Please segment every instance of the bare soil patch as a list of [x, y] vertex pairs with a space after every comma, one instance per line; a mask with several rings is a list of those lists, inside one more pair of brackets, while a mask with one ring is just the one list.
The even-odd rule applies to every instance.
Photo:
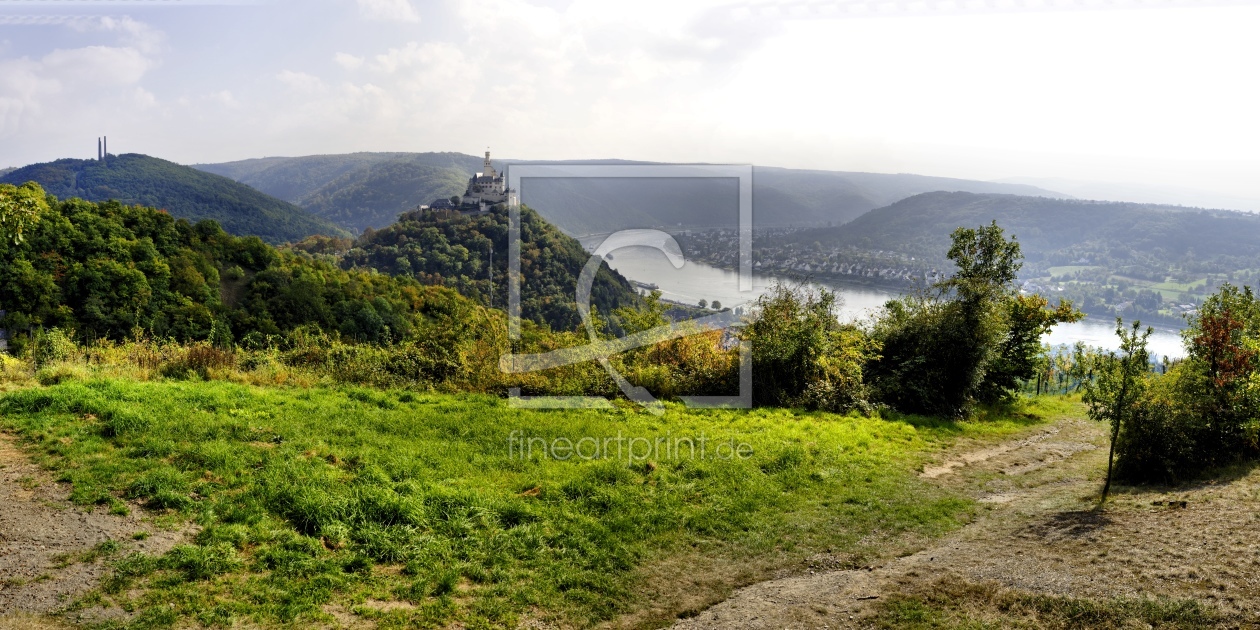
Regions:
[[[18, 449], [12, 436], [0, 432], [0, 628], [44, 627], [32, 624], [49, 623], [39, 615], [55, 612], [95, 586], [108, 570], [100, 545], [113, 540], [119, 547], [110, 555], [137, 552], [156, 555], [163, 553], [185, 537], [183, 532], [162, 531], [140, 516], [137, 508], [126, 516], [108, 514], [103, 506], [87, 511], [68, 502], [69, 487], [56, 481]], [[141, 532], [148, 534], [142, 541], [133, 538]]]

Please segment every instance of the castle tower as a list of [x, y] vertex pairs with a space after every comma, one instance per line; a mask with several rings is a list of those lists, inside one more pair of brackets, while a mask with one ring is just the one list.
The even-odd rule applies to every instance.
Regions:
[[491, 151], [487, 150], [484, 158], [482, 175], [492, 180], [498, 176], [491, 163], [490, 152]]

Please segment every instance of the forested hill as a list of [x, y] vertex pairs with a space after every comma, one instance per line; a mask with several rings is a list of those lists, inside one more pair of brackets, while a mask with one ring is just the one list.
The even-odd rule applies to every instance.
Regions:
[[816, 242], [825, 247], [849, 246], [912, 253], [934, 252], [943, 256], [949, 245], [949, 234], [959, 226], [973, 227], [996, 220], [1009, 234], [1016, 235], [1029, 259], [1045, 253], [1087, 246], [1121, 255], [1147, 254], [1163, 260], [1191, 259], [1206, 260], [1224, 257], [1254, 258], [1260, 255], [1260, 215], [1240, 212], [1133, 203], [1083, 201], [1007, 195], [933, 192], [914, 196], [870, 212], [843, 226], [795, 232], [785, 238], [804, 244]]
[[82, 339], [130, 339], [139, 331], [156, 339], [209, 340], [221, 345], [234, 341], [250, 346], [301, 328], [341, 334], [342, 339], [382, 343], [412, 341], [441, 345], [456, 331], [480, 325], [486, 310], [448, 289], [423, 286], [411, 279], [360, 270], [342, 270], [333, 262], [299, 252], [281, 252], [256, 237], [234, 237], [209, 220], [192, 224], [151, 208], [123, 205], [115, 201], [95, 203], [77, 199], [50, 200], [49, 206], [27, 230], [20, 242], [0, 238], [0, 309], [7, 311], [0, 323], [19, 347], [40, 329], [56, 327], [74, 331]]
[[[422, 210], [403, 213], [395, 223], [379, 231], [367, 231], [343, 257], [343, 267], [367, 267], [397, 275], [414, 277], [422, 283], [448, 286], [488, 306], [507, 309], [508, 212], [500, 206], [486, 213], [462, 214], [458, 212]], [[574, 330], [581, 324], [575, 305], [576, 280], [590, 257], [577, 240], [564, 234], [527, 207], [522, 207], [522, 244], [521, 251], [522, 287], [522, 318], [548, 324], [553, 330]], [[615, 308], [638, 304], [636, 292], [622, 276], [604, 264], [596, 277], [592, 290], [592, 301], [601, 315], [607, 317]], [[492, 249], [494, 253], [492, 275], [488, 264]]]
[[195, 168], [229, 177], [264, 192], [301, 206], [312, 213], [358, 232], [368, 227], [379, 228], [392, 223], [400, 213], [437, 199], [463, 194], [468, 178], [481, 167], [482, 158], [455, 153], [355, 153], [353, 154], [265, 158], [218, 164], [198, 164]]
[[[393, 222], [398, 214], [437, 199], [463, 193], [469, 175], [481, 170], [482, 158], [458, 153], [356, 153], [297, 157], [272, 157], [217, 164], [198, 164], [195, 168], [223, 175], [300, 206], [351, 229], [379, 228]], [[737, 188], [733, 180], [687, 179], [598, 178], [592, 179], [536, 179], [522, 184], [521, 198], [550, 222], [570, 234], [594, 234], [629, 228], [658, 227], [729, 227], [738, 223]], [[1057, 193], [1026, 185], [900, 174], [887, 174], [753, 167], [754, 223], [764, 226], [822, 226], [847, 222], [866, 212], [918, 193], [943, 190], [1064, 197]], [[648, 163], [617, 160], [577, 162], [634, 166]], [[494, 161], [499, 170], [512, 161]]]
[[0, 182], [19, 185], [31, 180], [39, 183], [45, 191], [62, 199], [79, 198], [91, 201], [117, 200], [124, 204], [136, 204], [165, 210], [175, 217], [195, 220], [214, 219], [228, 232], [239, 235], [254, 235], [273, 243], [299, 240], [311, 234], [347, 235], [345, 230], [292, 204], [221, 176], [140, 154], [110, 155], [106, 161], [69, 159], [26, 166], [0, 176]]

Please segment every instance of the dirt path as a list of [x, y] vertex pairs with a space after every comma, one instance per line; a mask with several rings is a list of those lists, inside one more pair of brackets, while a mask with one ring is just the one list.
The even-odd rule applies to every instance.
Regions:
[[968, 492], [986, 507], [974, 522], [923, 550], [861, 570], [821, 572], [755, 584], [737, 591], [731, 598], [673, 626], [677, 630], [732, 628], [852, 628], [868, 626], [876, 603], [894, 593], [920, 588], [946, 578], [1038, 593], [1095, 598], [1122, 596], [1164, 596], [1198, 599], [1234, 617], [1250, 619], [1260, 605], [1260, 470], [1231, 481], [1168, 492], [1120, 488], [1103, 512], [1093, 510], [1106, 456], [1106, 437], [1099, 426], [1080, 419], [1065, 419], [998, 446], [965, 445], [925, 468], [922, 477]]
[[[0, 432], [0, 628], [19, 616], [30, 624], [30, 613], [49, 613], [57, 611], [94, 586], [106, 574], [105, 552], [117, 545], [111, 554], [124, 554], [136, 551], [148, 554], [162, 554], [184, 538], [185, 534], [157, 529], [139, 516], [139, 510], [133, 507], [130, 516], [109, 515], [103, 507], [88, 512], [68, 501], [69, 487], [55, 481], [16, 447], [12, 436]], [[149, 534], [143, 541], [134, 538], [139, 531]]]

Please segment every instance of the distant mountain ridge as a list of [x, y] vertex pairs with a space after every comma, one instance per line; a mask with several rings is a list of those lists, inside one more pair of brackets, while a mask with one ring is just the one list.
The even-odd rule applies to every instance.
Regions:
[[480, 168], [483, 159], [456, 153], [355, 153], [351, 154], [264, 158], [217, 164], [195, 164], [194, 168], [224, 176], [300, 206], [315, 214], [359, 233], [368, 227], [381, 228], [394, 222], [399, 214], [436, 199], [462, 194], [469, 177]]
[[[392, 223], [398, 214], [440, 198], [461, 194], [468, 177], [481, 169], [482, 158], [458, 153], [356, 153], [352, 154], [264, 158], [217, 164], [197, 164], [196, 168], [220, 174], [296, 204], [350, 229], [379, 228]], [[656, 180], [609, 178], [532, 180], [522, 185], [521, 198], [550, 222], [571, 234], [595, 234], [630, 228], [654, 227], [693, 228], [729, 227], [738, 223], [734, 184], [717, 180]], [[1066, 195], [1029, 185], [900, 174], [859, 173], [753, 167], [754, 225], [767, 227], [839, 224], [911, 195], [938, 190], [1033, 195], [1061, 198]], [[624, 160], [580, 160], [565, 163], [612, 164], [650, 164]], [[495, 160], [497, 169], [523, 160]]]
[[0, 182], [15, 184], [36, 181], [49, 193], [64, 199], [74, 197], [96, 202], [111, 200], [163, 209], [173, 216], [194, 221], [209, 219], [217, 221], [226, 231], [238, 235], [255, 235], [273, 243], [299, 240], [314, 233], [336, 236], [348, 235], [345, 230], [292, 204], [227, 178], [157, 158], [139, 154], [109, 155], [106, 161], [65, 159], [22, 167], [1, 175]]
[[1226, 194], [1174, 185], [1155, 185], [1134, 183], [1089, 181], [1046, 177], [1024, 177], [996, 180], [1004, 183], [1019, 183], [1053, 189], [1079, 198], [1088, 199], [1223, 209], [1253, 212], [1260, 212], [1260, 198]]
[[958, 227], [974, 227], [996, 220], [1008, 233], [1017, 236], [1026, 253], [1049, 252], [1093, 242], [1108, 249], [1141, 252], [1162, 252], [1162, 258], [1181, 257], [1191, 251], [1203, 259], [1221, 256], [1260, 256], [1260, 215], [1231, 210], [1208, 210], [1156, 204], [1087, 201], [959, 192], [933, 192], [913, 196], [874, 210], [842, 226], [796, 232], [785, 238], [795, 242], [817, 242], [826, 247], [849, 246], [907, 252], [946, 252], [950, 233]]

